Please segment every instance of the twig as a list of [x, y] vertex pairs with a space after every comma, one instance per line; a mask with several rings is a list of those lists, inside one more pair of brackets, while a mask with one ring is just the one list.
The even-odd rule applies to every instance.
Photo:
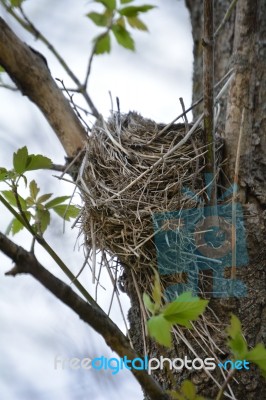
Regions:
[[189, 126], [185, 108], [184, 102], [182, 97], [179, 98], [179, 99], [181, 106], [184, 116], [183, 115], [185, 126], [185, 128], [186, 134], [189, 130]]
[[110, 90], [108, 92], [110, 98], [111, 108], [111, 114], [115, 113], [114, 112], [113, 103], [112, 94]]
[[[15, 262], [15, 267], [5, 275], [14, 276], [23, 273], [27, 273], [31, 275], [60, 300], [69, 307], [84, 321], [103, 337], [108, 346], [122, 358], [126, 356], [129, 361], [139, 357], [137, 353], [131, 348], [129, 341], [113, 321], [98, 307], [89, 304], [85, 301], [67, 285], [61, 280], [54, 276], [39, 263], [35, 256], [17, 245], [0, 232], [0, 250]], [[144, 370], [138, 370], [133, 367], [131, 371], [145, 392], [151, 400], [169, 400], [169, 397], [154, 379]]]
[[[69, 98], [71, 104], [73, 108], [76, 113], [77, 116], [87, 129], [89, 131], [91, 131], [91, 129], [87, 123], [84, 119], [80, 114], [78, 110], [79, 106], [76, 105], [73, 99], [74, 94], [70, 94], [66, 87], [65, 86], [63, 80], [59, 79], [60, 78], [55, 78], [56, 80], [60, 82], [64, 90], [67, 94]], [[84, 111], [83, 107], [82, 110], [83, 111]], [[86, 112], [88, 113], [87, 110]]]
[[91, 72], [91, 69], [93, 58], [95, 54], [95, 45], [94, 43], [91, 53], [91, 55], [90, 55], [87, 69], [85, 79], [84, 84], [83, 86], [86, 91], [86, 89], [88, 84], [88, 80]]
[[129, 154], [127, 150], [118, 142], [115, 139], [112, 135], [107, 126], [107, 125], [102, 117], [101, 118], [103, 126], [103, 133], [104, 131], [114, 145], [117, 147], [124, 153], [128, 156], [129, 156]]
[[225, 390], [229, 383], [236, 371], [236, 369], [232, 369], [228, 374], [226, 379], [221, 387], [215, 400], [221, 400]]
[[50, 168], [49, 169], [54, 171], [63, 172], [65, 173], [66, 167], [65, 165], [54, 164], [52, 163]]
[[83, 85], [82, 84], [77, 77], [69, 67], [66, 62], [60, 54], [44, 35], [41, 33], [27, 16], [20, 5], [19, 9], [24, 20], [20, 17], [17, 14], [12, 7], [7, 5], [5, 2], [1, 1], [2, 4], [8, 13], [13, 16], [14, 19], [27, 31], [43, 42], [55, 57], [66, 72], [75, 83], [85, 99], [89, 106], [91, 110], [94, 117], [97, 118], [99, 117], [99, 113]]
[[232, 252], [232, 258], [231, 275], [231, 279], [235, 279], [236, 277], [236, 222], [236, 205], [237, 205], [236, 201], [238, 189], [239, 166], [240, 161], [241, 145], [243, 135], [243, 131], [245, 114], [245, 108], [243, 108], [242, 112], [240, 129], [238, 141], [237, 151], [235, 164], [234, 181], [232, 199], [232, 236], [231, 240]]
[[18, 88], [16, 87], [14, 87], [10, 85], [1, 83], [0, 85], [0, 89], [1, 88], [13, 91], [18, 91]]
[[221, 30], [222, 29], [229, 18], [232, 12], [234, 7], [235, 7], [238, 0], [233, 0], [230, 5], [222, 21], [217, 29], [214, 34], [214, 38], [216, 38], [216, 37]]
[[58, 255], [49, 245], [44, 238], [34, 232], [32, 228], [29, 223], [25, 224], [25, 222], [21, 215], [16, 212], [10, 204], [6, 201], [4, 197], [0, 194], [0, 200], [16, 219], [20, 221], [25, 228], [31, 233], [36, 240], [47, 252], [53, 259], [61, 269], [68, 277], [74, 284], [87, 301], [92, 304], [99, 309], [101, 309], [95, 301], [90, 295], [80, 282], [76, 280], [74, 275]]
[[[185, 110], [185, 105], [182, 97], [179, 98], [179, 99], [184, 116], [185, 129], [186, 133], [189, 131], [189, 125], [187, 117]], [[197, 155], [198, 157], [199, 153], [197, 147], [193, 138], [191, 138], [191, 142], [196, 155]], [[198, 176], [199, 168], [199, 158], [197, 157], [196, 161], [195, 172], [195, 178]], [[195, 184], [195, 180], [194, 178], [193, 180], [191, 188], [191, 189], [194, 193]]]
[[[155, 139], [157, 139], [168, 129], [176, 122], [186, 114], [189, 112], [199, 104], [203, 101], [203, 96], [202, 96], [188, 108], [174, 119], [155, 135], [146, 143], [148, 145], [152, 143]], [[214, 85], [214, 89], [218, 88], [228, 77], [229, 75], [229, 78], [215, 99], [215, 103], [216, 105], [221, 96], [224, 92], [233, 78], [234, 74], [233, 75], [234, 68], [232, 68]]]
[[95, 284], [96, 266], [96, 244], [94, 230], [93, 221], [91, 218], [90, 225], [91, 234], [92, 248], [92, 283]]

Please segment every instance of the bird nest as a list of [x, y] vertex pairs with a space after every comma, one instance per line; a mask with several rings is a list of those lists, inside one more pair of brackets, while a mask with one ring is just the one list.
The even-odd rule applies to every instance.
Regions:
[[82, 229], [85, 234], [87, 244], [92, 253], [92, 258], [95, 264], [97, 251], [102, 251], [118, 259], [121, 265], [128, 267], [138, 274], [157, 265], [157, 254], [154, 238], [156, 234], [154, 223], [154, 215], [162, 215], [167, 212], [196, 207], [197, 203], [196, 195], [203, 191], [204, 185], [201, 172], [204, 167], [204, 155], [205, 149], [202, 142], [202, 132], [201, 128], [196, 128], [193, 134], [189, 137], [188, 131], [193, 126], [181, 124], [173, 124], [166, 126], [145, 118], [134, 112], [125, 115], [115, 114], [106, 122], [102, 120], [97, 122], [93, 128], [89, 138], [80, 176], [80, 183], [84, 199], [83, 225]]

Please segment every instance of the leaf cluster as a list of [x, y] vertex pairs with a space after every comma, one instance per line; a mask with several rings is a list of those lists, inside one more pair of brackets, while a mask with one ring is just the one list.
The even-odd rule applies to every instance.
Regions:
[[152, 300], [147, 293], [143, 293], [143, 299], [145, 306], [153, 316], [147, 321], [148, 332], [150, 336], [154, 338], [158, 343], [167, 347], [171, 347], [171, 333], [172, 327], [176, 324], [189, 328], [192, 327], [191, 322], [197, 319], [204, 311], [209, 301], [200, 299], [196, 296], [193, 296], [191, 292], [186, 292], [177, 297], [174, 301], [170, 302], [163, 306], [161, 305], [162, 295], [159, 275], [157, 271], [154, 270], [155, 275], [153, 288], [152, 291]]
[[[50, 223], [50, 211], [52, 210], [62, 218], [68, 221], [72, 218], [76, 218], [80, 211], [78, 207], [68, 204], [64, 204], [71, 196], [62, 196], [51, 199], [53, 193], [39, 194], [40, 190], [35, 180], [28, 182], [25, 173], [29, 171], [50, 168], [52, 164], [50, 159], [41, 155], [29, 154], [26, 145], [13, 154], [13, 170], [8, 170], [5, 168], [0, 168], [0, 181], [6, 182], [11, 189], [0, 191], [10, 206], [18, 210], [18, 217], [13, 218], [7, 229], [7, 234], [11, 233], [14, 235], [23, 229], [26, 224], [31, 225], [32, 230], [38, 234], [42, 235], [46, 230]], [[21, 196], [18, 192], [19, 183], [22, 178], [26, 186], [29, 190], [29, 195], [25, 198]]]
[[110, 53], [111, 49], [111, 33], [118, 44], [127, 49], [134, 51], [135, 49], [135, 43], [127, 27], [144, 31], [148, 31], [148, 29], [144, 22], [139, 17], [139, 15], [147, 12], [156, 7], [148, 4], [140, 5], [126, 5], [129, 3], [133, 3], [134, 0], [120, 0], [121, 6], [118, 5], [116, 0], [95, 0], [95, 2], [103, 5], [104, 9], [102, 13], [94, 12], [87, 13], [86, 16], [97, 26], [106, 28], [105, 31], [94, 39], [94, 54]]
[[236, 316], [232, 314], [231, 317], [230, 325], [227, 329], [228, 339], [228, 345], [236, 361], [237, 360], [246, 360], [257, 365], [260, 369], [262, 375], [266, 378], [266, 350], [265, 346], [261, 343], [257, 344], [252, 350], [248, 350], [247, 344], [244, 338], [243, 334], [240, 320]]

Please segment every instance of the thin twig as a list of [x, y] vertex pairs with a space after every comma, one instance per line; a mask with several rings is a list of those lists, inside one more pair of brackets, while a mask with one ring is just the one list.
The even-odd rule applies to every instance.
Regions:
[[94, 44], [92, 49], [91, 54], [89, 58], [88, 65], [85, 78], [84, 85], [83, 84], [84, 89], [86, 89], [88, 84], [88, 80], [91, 72], [91, 69], [93, 58], [95, 54], [95, 44]]
[[179, 98], [179, 99], [181, 106], [184, 116], [183, 117], [185, 125], [185, 128], [186, 134], [189, 130], [189, 126], [185, 108], [184, 102], [182, 97]]
[[95, 284], [96, 268], [96, 243], [94, 231], [93, 221], [91, 218], [90, 225], [91, 234], [92, 248], [92, 283]]
[[234, 8], [235, 7], [238, 0], [233, 0], [230, 5], [221, 23], [217, 29], [214, 34], [214, 38], [216, 38], [216, 37], [221, 30], [222, 29], [229, 18]]
[[[183, 117], [185, 125], [185, 129], [186, 133], [189, 131], [189, 125], [186, 113], [185, 112], [185, 105], [182, 97], [179, 98], [179, 99], [183, 113], [184, 113], [184, 117]], [[198, 177], [199, 169], [199, 158], [197, 157], [196, 161], [195, 172], [195, 178]], [[191, 141], [192, 145], [196, 155], [197, 155], [198, 157], [199, 153], [193, 137], [192, 136]], [[191, 189], [194, 193], [195, 185], [195, 179], [193, 179]]]
[[[74, 94], [70, 94], [66, 87], [65, 86], [63, 80], [59, 79], [60, 78], [55, 78], [56, 80], [60, 82], [64, 90], [67, 94], [69, 98], [71, 104], [73, 108], [76, 113], [77, 116], [83, 124], [87, 129], [89, 131], [91, 131], [91, 129], [90, 127], [84, 119], [80, 114], [78, 110], [79, 106], [76, 105], [73, 99]], [[84, 112], [84, 109], [81, 110]], [[88, 112], [86, 111], [86, 113], [90, 113]]]
[[13, 87], [13, 86], [7, 84], [1, 83], [0, 86], [0, 88], [6, 89], [12, 91], [18, 91], [18, 88], [17, 87]]
[[228, 374], [226, 379], [221, 387], [215, 400], [221, 400], [225, 390], [229, 383], [236, 371], [236, 369], [232, 369]]
[[[196, 101], [188, 108], [168, 124], [148, 141], [146, 144], [149, 145], [156, 139], [157, 139], [168, 129], [181, 118], [183, 118], [185, 114], [186, 114], [191, 111], [199, 104], [204, 100], [203, 96]], [[229, 75], [229, 78], [221, 90], [218, 94], [215, 99], [215, 104], [218, 104], [217, 103], [227, 88], [233, 77], [234, 68], [232, 68], [214, 85], [214, 89], [218, 88], [228, 77]]]
[[236, 205], [237, 205], [236, 201], [238, 189], [239, 166], [240, 161], [241, 145], [243, 135], [243, 131], [245, 114], [245, 108], [243, 108], [242, 112], [240, 129], [238, 141], [237, 151], [235, 165], [234, 180], [232, 200], [232, 236], [231, 240], [232, 240], [231, 244], [232, 248], [232, 258], [231, 275], [231, 279], [235, 279], [236, 277], [236, 228], [237, 230], [236, 221]]

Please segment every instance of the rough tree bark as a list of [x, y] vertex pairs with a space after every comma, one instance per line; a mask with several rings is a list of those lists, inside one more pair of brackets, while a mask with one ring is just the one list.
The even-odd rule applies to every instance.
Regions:
[[[243, 299], [233, 299], [211, 300], [210, 306], [224, 324], [228, 323], [230, 312], [236, 313], [242, 322], [244, 334], [250, 347], [257, 343], [266, 341], [266, 309], [265, 305], [266, 293], [266, 249], [266, 163], [265, 106], [266, 102], [265, 89], [266, 74], [265, 66], [266, 0], [238, 0], [228, 20], [215, 38], [215, 55], [214, 60], [215, 82], [219, 81], [230, 69], [234, 68], [235, 76], [229, 90], [220, 101], [221, 109], [219, 123], [215, 131], [225, 140], [225, 155], [226, 163], [224, 169], [226, 176], [221, 177], [225, 186], [233, 182], [242, 111], [245, 108], [238, 181], [238, 200], [243, 205], [249, 257], [249, 265], [237, 269], [237, 277], [247, 285], [248, 293]], [[193, 102], [199, 99], [203, 92], [203, 69], [202, 50], [203, 28], [203, 0], [185, 0], [190, 13], [194, 46]], [[266, 397], [266, 385], [258, 370], [253, 368], [248, 372], [239, 372], [230, 384], [236, 399], [261, 399]], [[217, 396], [217, 385], [205, 374], [190, 374], [185, 371], [175, 377], [178, 383], [188, 376], [197, 384], [199, 393], [210, 398]], [[131, 334], [139, 352], [143, 352], [142, 341], [139, 328], [137, 307], [132, 307], [130, 316], [132, 321]], [[214, 1], [214, 30], [220, 25], [232, 1], [226, 0]], [[171, 358], [192, 355], [185, 344], [180, 341], [175, 351], [163, 353], [164, 356]], [[221, 328], [221, 332], [211, 331], [212, 338], [225, 354], [216, 354], [224, 358], [228, 355], [225, 344], [225, 338]], [[158, 379], [162, 384], [169, 385], [167, 374], [164, 370], [163, 373], [156, 373]], [[150, 346], [150, 352], [153, 357], [160, 357], [162, 350]], [[193, 110], [195, 119], [202, 111], [202, 104]], [[190, 342], [196, 345], [198, 355], [204, 357], [204, 353], [190, 337]], [[221, 376], [215, 376], [221, 384]], [[207, 313], [209, 320], [213, 318]]]
[[[265, 65], [266, 1], [239, 0], [229, 19], [215, 39], [215, 79], [217, 83], [231, 67], [235, 68], [235, 77], [229, 90], [228, 95], [224, 97], [221, 103], [222, 110], [217, 131], [225, 140], [225, 156], [227, 160], [225, 170], [230, 182], [233, 182], [238, 140], [241, 123], [242, 111], [245, 107], [245, 114], [239, 171], [239, 200], [244, 208], [247, 243], [249, 254], [249, 266], [238, 269], [238, 278], [243, 280], [248, 287], [248, 296], [240, 300], [214, 301], [210, 304], [221, 318], [228, 311], [236, 313], [242, 321], [245, 335], [250, 346], [266, 339], [265, 325], [266, 319], [265, 300], [266, 296], [265, 273], [266, 215], [265, 211], [266, 201], [266, 161], [265, 84], [266, 78]], [[202, 62], [203, 2], [199, 0], [185, 0], [191, 16], [194, 50], [193, 100], [197, 100], [202, 94]], [[232, 385], [237, 399], [266, 398], [266, 385], [259, 376], [259, 372], [253, 369], [252, 373], [241, 373], [237, 375], [238, 385], [235, 381]], [[214, 1], [215, 12], [214, 27], [218, 27], [232, 2], [228, 0]], [[211, 382], [201, 383], [201, 392], [213, 396], [214, 392]], [[196, 109], [195, 116], [200, 111]]]

